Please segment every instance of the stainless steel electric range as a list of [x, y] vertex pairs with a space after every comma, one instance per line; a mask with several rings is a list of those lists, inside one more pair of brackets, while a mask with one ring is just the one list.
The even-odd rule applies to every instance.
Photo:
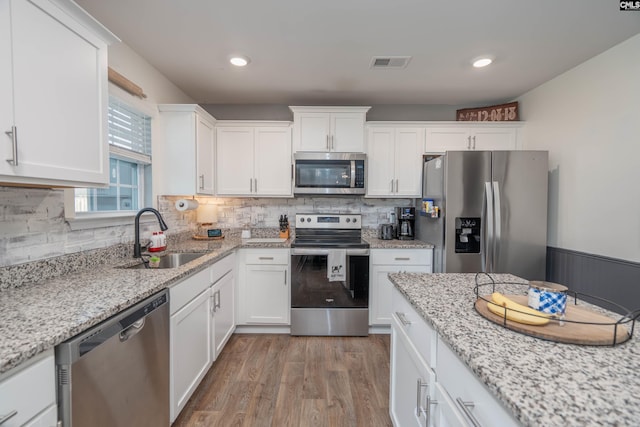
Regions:
[[343, 336], [368, 336], [369, 262], [369, 244], [362, 240], [361, 233], [362, 229], [361, 214], [297, 214], [295, 220], [295, 239], [291, 245], [291, 293], [291, 335]]

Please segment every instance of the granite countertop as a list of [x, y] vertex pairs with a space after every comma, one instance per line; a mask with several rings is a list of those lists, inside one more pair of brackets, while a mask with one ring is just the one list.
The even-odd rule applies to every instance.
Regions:
[[[640, 357], [640, 342], [636, 335], [626, 342], [615, 347], [583, 346], [546, 341], [508, 330], [480, 316], [473, 307], [475, 300], [475, 274], [442, 274], [390, 273], [390, 279], [428, 323], [432, 325], [448, 345], [515, 417], [525, 426], [590, 426], [595, 425], [636, 426], [640, 417], [640, 373], [638, 369]], [[514, 276], [494, 274], [496, 282], [527, 282]], [[523, 293], [526, 288], [506, 285], [497, 287], [501, 292]], [[611, 313], [615, 320], [619, 315]]]
[[[238, 235], [230, 235], [221, 240], [200, 240], [186, 239], [170, 245], [170, 252], [207, 252], [207, 254], [178, 268], [150, 270], [123, 268], [141, 262], [131, 258], [121, 258], [116, 262], [103, 265], [90, 265], [86, 259], [89, 255], [81, 253], [71, 259], [67, 258], [60, 262], [43, 263], [25, 267], [19, 266], [18, 274], [35, 278], [32, 282], [0, 290], [0, 375], [34, 356], [47, 350], [153, 294], [210, 265], [239, 248], [290, 248], [291, 239], [280, 242], [264, 242], [240, 239]], [[362, 236], [374, 248], [431, 248], [430, 244], [419, 241], [382, 240], [369, 236]], [[86, 267], [51, 278], [41, 279], [47, 274], [33, 269], [47, 269], [66, 268], [75, 262]], [[254, 233], [256, 238], [269, 238], [273, 234]]]

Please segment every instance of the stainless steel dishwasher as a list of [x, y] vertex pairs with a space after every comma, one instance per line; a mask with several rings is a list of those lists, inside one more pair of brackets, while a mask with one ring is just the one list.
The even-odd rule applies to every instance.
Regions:
[[106, 426], [115, 427], [147, 426], [152, 427], [169, 426], [169, 314], [168, 291], [164, 290], [57, 346], [55, 351], [56, 359], [58, 390], [58, 414], [64, 427]]

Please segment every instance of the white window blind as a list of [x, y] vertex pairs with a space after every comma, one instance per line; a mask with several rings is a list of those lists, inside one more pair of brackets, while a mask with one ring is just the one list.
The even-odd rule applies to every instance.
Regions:
[[132, 108], [115, 97], [111, 96], [109, 101], [108, 120], [108, 131], [109, 143], [113, 146], [150, 156], [151, 154], [151, 118]]

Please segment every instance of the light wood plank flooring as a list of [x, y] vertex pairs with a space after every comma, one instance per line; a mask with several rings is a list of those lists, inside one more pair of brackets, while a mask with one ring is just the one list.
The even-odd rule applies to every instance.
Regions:
[[239, 334], [233, 336], [173, 425], [173, 427], [228, 426], [289, 426], [293, 427], [320, 426], [365, 426], [370, 427], [391, 426], [388, 410], [389, 376], [389, 335], [371, 335], [367, 337], [292, 337], [288, 335], [251, 335]]

